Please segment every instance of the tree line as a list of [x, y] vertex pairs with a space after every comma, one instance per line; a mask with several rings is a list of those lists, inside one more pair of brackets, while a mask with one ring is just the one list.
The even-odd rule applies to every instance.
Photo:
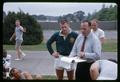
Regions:
[[97, 12], [96, 11], [92, 13], [93, 14], [88, 13], [87, 19], [90, 20], [94, 18], [95, 18], [101, 21], [112, 21], [117, 20], [117, 5], [112, 6], [111, 4], [109, 7], [105, 7], [105, 4], [103, 4], [102, 9]]
[[47, 20], [52, 21], [50, 20], [55, 20], [59, 22], [61, 19], [67, 19], [68, 21], [75, 22], [80, 22], [80, 21], [85, 19], [90, 20], [95, 18], [101, 21], [110, 21], [117, 20], [117, 5], [113, 5], [115, 6], [111, 5], [107, 7], [106, 7], [104, 3], [102, 7], [99, 11], [95, 11], [92, 13], [88, 13], [86, 17], [85, 14], [85, 12], [80, 10], [81, 11], [75, 11], [77, 12], [67, 14], [62, 16], [50, 16], [52, 17], [48, 16], [50, 17], [43, 15], [31, 15], [37, 20], [45, 20], [43, 21]]

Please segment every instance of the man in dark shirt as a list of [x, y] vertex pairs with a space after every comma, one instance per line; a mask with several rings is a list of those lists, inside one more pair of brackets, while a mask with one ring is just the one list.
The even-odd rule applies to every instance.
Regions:
[[[61, 80], [63, 79], [63, 75], [64, 71], [65, 68], [59, 66], [58, 63], [59, 63], [58, 61], [61, 56], [69, 56], [69, 55], [71, 51], [75, 41], [78, 35], [78, 34], [72, 31], [67, 20], [61, 20], [60, 23], [60, 29], [62, 29], [58, 32], [54, 33], [51, 37], [47, 42], [47, 46], [48, 50], [50, 53], [55, 59], [55, 66], [57, 77], [60, 81]], [[73, 80], [74, 73], [74, 69], [66, 69], [68, 78], [69, 80]], [[58, 51], [54, 51], [52, 47], [52, 43], [55, 42], [56, 42], [56, 50]]]

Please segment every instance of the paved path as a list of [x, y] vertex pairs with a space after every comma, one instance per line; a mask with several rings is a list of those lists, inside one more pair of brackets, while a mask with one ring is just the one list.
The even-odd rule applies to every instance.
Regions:
[[[49, 75], [55, 75], [55, 71], [53, 66], [54, 62], [54, 60], [52, 56], [47, 52], [49, 51], [23, 51], [27, 54], [24, 59], [25, 60], [18, 61], [14, 60], [16, 56], [15, 53], [15, 51], [7, 51], [9, 52], [7, 53], [12, 55], [12, 59], [11, 63], [12, 61], [11, 67], [16, 67], [22, 70], [24, 70], [28, 71], [33, 74]], [[117, 60], [117, 52], [103, 52], [102, 55], [102, 59], [104, 59], [113, 58]], [[66, 73], [65, 74], [66, 76]]]

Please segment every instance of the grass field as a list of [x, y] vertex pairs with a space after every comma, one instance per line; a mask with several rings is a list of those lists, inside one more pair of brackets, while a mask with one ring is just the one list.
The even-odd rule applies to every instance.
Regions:
[[[107, 40], [109, 39], [107, 39], [103, 46], [103, 47], [102, 51], [109, 52], [117, 52], [117, 40], [111, 39]], [[35, 51], [47, 51], [46, 45], [43, 41], [41, 44], [35, 45], [22, 45], [22, 49], [24, 50]], [[8, 50], [15, 50], [15, 45], [3, 45], [3, 49], [4, 48]], [[55, 44], [54, 42], [53, 47], [55, 50]]]
[[[40, 80], [57, 80], [57, 77], [54, 75], [42, 75], [42, 79]], [[67, 76], [64, 76], [63, 80], [67, 80]], [[32, 76], [35, 80], [35, 76], [37, 75], [32, 75]]]
[[107, 40], [106, 41], [102, 48], [102, 51], [109, 52], [117, 52], [117, 40], [111, 39]]

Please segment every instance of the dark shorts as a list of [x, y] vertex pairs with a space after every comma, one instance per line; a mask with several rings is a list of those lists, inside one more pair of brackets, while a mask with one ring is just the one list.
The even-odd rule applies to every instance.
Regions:
[[78, 80], [91, 80], [90, 73], [89, 69], [90, 71], [90, 67], [93, 62], [92, 63], [84, 62], [80, 62], [82, 63], [78, 63], [77, 66], [75, 74], [75, 79]]

